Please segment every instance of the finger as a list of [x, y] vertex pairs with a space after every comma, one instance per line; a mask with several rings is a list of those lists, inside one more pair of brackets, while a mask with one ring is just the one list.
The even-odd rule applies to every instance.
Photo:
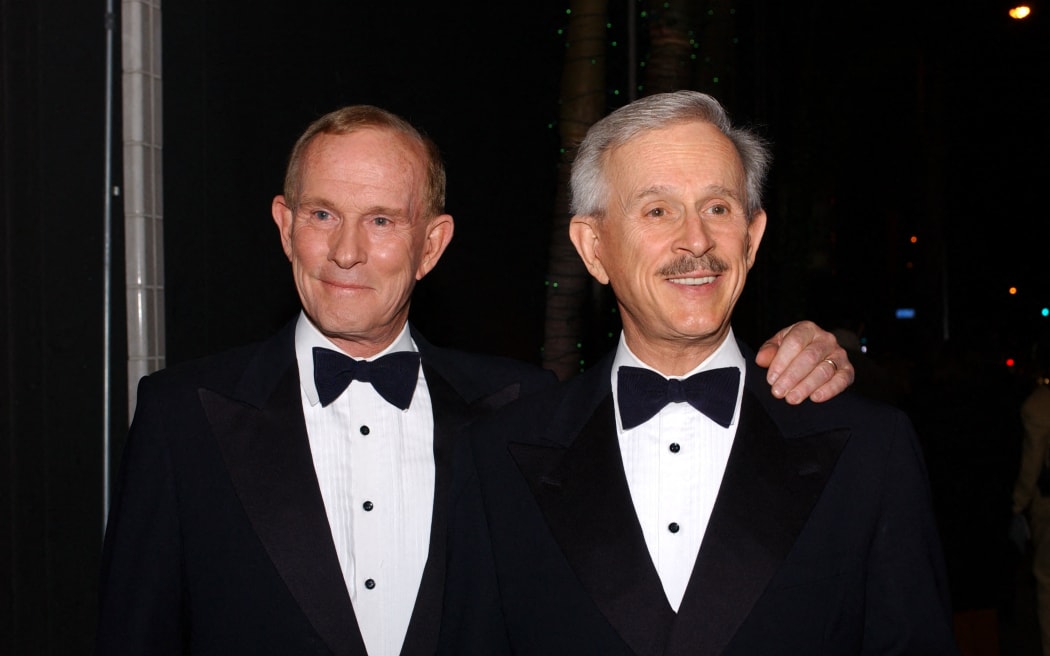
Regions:
[[855, 370], [848, 360], [839, 366], [832, 377], [826, 382], [815, 389], [809, 396], [810, 400], [818, 403], [826, 401], [846, 390], [853, 382], [855, 378]]
[[773, 385], [773, 394], [778, 398], [785, 398], [789, 403], [797, 404], [821, 390], [816, 399], [825, 400], [831, 398], [845, 389], [852, 380], [852, 369], [845, 351], [828, 332], [820, 331], [814, 338], [788, 365]]
[[843, 351], [839, 356], [822, 360], [816, 367], [792, 388], [786, 391], [784, 398], [791, 404], [799, 404], [808, 398], [817, 403], [826, 401], [843, 392], [854, 380], [855, 371]]
[[800, 403], [813, 392], [833, 378], [835, 372], [829, 365], [816, 357], [817, 353], [811, 350], [803, 350], [789, 363], [784, 367], [783, 371], [771, 388], [775, 397], [785, 399], [794, 404]]
[[[756, 353], [755, 362], [761, 367], [768, 368], [772, 362], [779, 348], [779, 344], [771, 338], [760, 347]], [[767, 381], [772, 382], [767, 374]]]
[[762, 345], [756, 358], [756, 363], [769, 368], [767, 375], [767, 380], [771, 385], [778, 379], [798, 355], [813, 339], [817, 326], [809, 322], [800, 322], [779, 331]]

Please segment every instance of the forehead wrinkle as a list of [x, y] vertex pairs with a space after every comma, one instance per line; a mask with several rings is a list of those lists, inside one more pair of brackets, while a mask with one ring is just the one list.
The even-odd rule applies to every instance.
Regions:
[[[636, 193], [631, 200], [636, 202], [645, 200], [654, 196], [658, 196], [674, 195], [678, 193], [678, 189], [674, 187], [666, 185], [655, 185], [643, 189]], [[726, 196], [741, 203], [740, 193], [731, 188], [716, 184], [712, 184], [704, 186], [703, 191], [705, 195]]]
[[655, 185], [639, 190], [634, 196], [633, 201], [642, 201], [652, 196], [662, 196], [670, 194], [674, 191], [671, 187], [664, 185]]
[[[401, 194], [403, 186], [407, 191], [409, 207], [424, 203], [423, 197], [428, 181], [425, 160], [425, 151], [422, 146], [405, 135], [380, 127], [369, 126], [346, 134], [320, 134], [308, 147], [304, 154], [299, 186], [301, 198], [308, 198], [304, 194], [307, 183], [346, 185], [358, 190], [372, 189], [381, 194]], [[373, 143], [371, 151], [365, 153], [355, 150], [353, 156], [348, 156], [343, 148], [346, 139], [356, 135], [380, 140], [378, 153]], [[383, 206], [376, 206], [367, 211], [406, 212]], [[330, 198], [319, 198], [323, 202], [334, 205]], [[357, 149], [370, 147], [360, 144]], [[351, 199], [358, 194], [352, 192]]]

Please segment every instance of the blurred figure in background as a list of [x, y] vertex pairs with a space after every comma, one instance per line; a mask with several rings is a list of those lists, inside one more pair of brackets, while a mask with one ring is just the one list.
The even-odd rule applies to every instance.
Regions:
[[1047, 376], [1050, 370], [1047, 366], [1047, 345], [1041, 344], [1036, 347], [1036, 355], [1038, 383], [1022, 404], [1021, 415], [1024, 431], [1020, 468], [1013, 492], [1013, 511], [1015, 515], [1014, 537], [1023, 530], [1024, 514], [1027, 510], [1029, 537], [1033, 548], [1032, 569], [1036, 582], [1037, 607], [1043, 654], [1050, 654], [1050, 467], [1050, 392]]

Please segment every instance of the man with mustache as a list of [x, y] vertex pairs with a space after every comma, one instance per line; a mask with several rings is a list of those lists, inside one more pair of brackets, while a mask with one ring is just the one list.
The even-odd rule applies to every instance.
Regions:
[[[302, 304], [302, 312], [271, 340], [159, 372], [143, 379], [104, 545], [98, 654], [424, 655], [435, 651], [444, 586], [446, 501], [450, 475], [449, 457], [460, 428], [473, 418], [554, 382], [549, 372], [506, 359], [457, 352], [432, 346], [407, 321], [413, 286], [435, 267], [453, 236], [453, 218], [444, 212], [445, 172], [436, 146], [403, 119], [374, 106], [350, 106], [328, 114], [310, 125], [292, 149], [282, 194], [273, 199], [272, 211]], [[852, 369], [831, 336], [806, 323], [787, 332], [773, 368], [790, 399], [834, 396], [851, 381]]]
[[747, 348], [732, 335], [731, 316], [768, 224], [760, 195], [770, 156], [760, 137], [732, 126], [719, 102], [701, 93], [684, 91], [645, 97], [616, 111], [590, 128], [573, 164], [571, 239], [592, 276], [613, 289], [624, 325], [618, 347], [606, 359], [574, 379], [502, 409], [475, 424], [456, 459], [441, 654], [602, 655], [954, 654], [948, 591], [918, 442], [904, 413], [846, 393], [822, 405], [775, 403]]

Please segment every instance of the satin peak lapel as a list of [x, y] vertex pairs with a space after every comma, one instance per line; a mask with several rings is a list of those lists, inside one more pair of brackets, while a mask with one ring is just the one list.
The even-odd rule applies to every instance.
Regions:
[[667, 648], [667, 655], [713, 655], [722, 653], [788, 554], [819, 498], [849, 437], [849, 430], [843, 429], [785, 438], [750, 391], [744, 391], [740, 423], [713, 512]]
[[234, 486], [253, 527], [289, 590], [321, 637], [337, 656], [365, 655], [365, 649], [342, 575], [314, 468], [303, 416], [297, 371], [293, 359], [270, 396], [259, 407], [202, 388], [199, 395], [221, 449]]
[[569, 447], [511, 443], [510, 452], [525, 477], [554, 538], [585, 589], [606, 618], [635, 653], [647, 656], [661, 654], [674, 617], [651, 559], [633, 508], [616, 437], [612, 398], [608, 395]]
[[454, 388], [427, 360], [427, 351], [423, 350], [423, 367], [434, 414], [434, 432], [435, 488], [428, 556], [409, 625], [401, 652], [402, 656], [433, 654], [437, 648], [444, 593], [447, 520], [447, 499], [451, 485], [451, 456], [455, 438], [472, 415], [466, 402]]

